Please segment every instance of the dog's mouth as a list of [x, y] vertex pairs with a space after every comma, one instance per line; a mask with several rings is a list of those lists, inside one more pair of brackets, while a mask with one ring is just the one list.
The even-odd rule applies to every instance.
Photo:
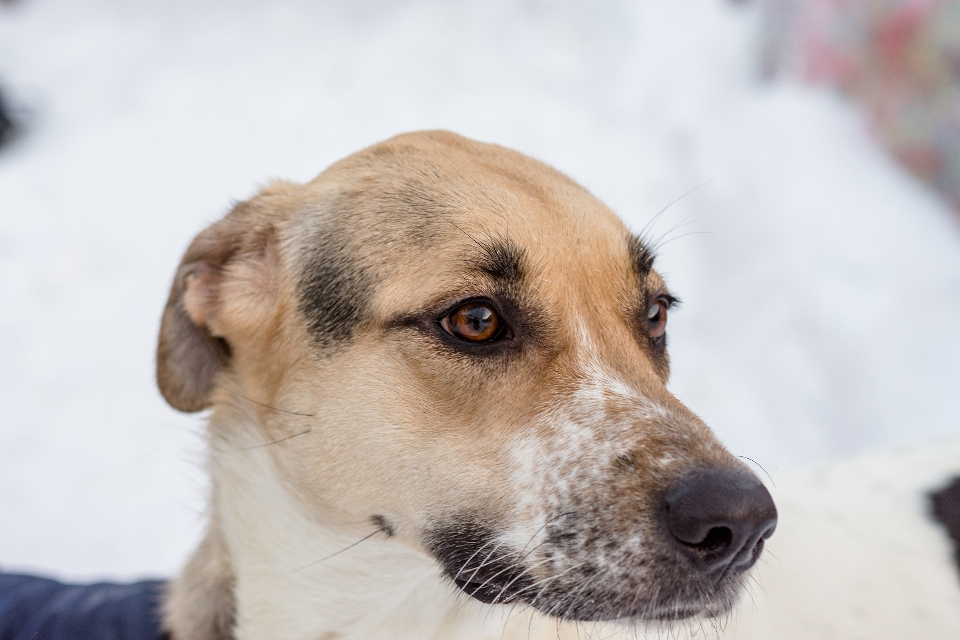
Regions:
[[445, 573], [462, 592], [486, 604], [502, 604], [520, 600], [532, 590], [532, 581], [518, 560], [518, 556], [498, 542], [492, 529], [471, 519], [460, 518], [447, 525], [434, 531], [427, 537], [431, 551], [439, 561]]
[[495, 577], [482, 581], [470, 581], [451, 576], [457, 587], [465, 593], [486, 604], [500, 604], [512, 602], [520, 599], [519, 593], [523, 588], [517, 589], [512, 588], [517, 579], [513, 578], [496, 579]]
[[645, 576], [642, 562], [624, 562], [638, 565], [632, 572], [628, 568], [602, 569], [592, 562], [568, 563], [559, 551], [547, 551], [534, 560], [530, 551], [519, 553], [500, 542], [491, 527], [461, 517], [444, 527], [432, 531], [427, 538], [431, 552], [439, 562], [445, 574], [462, 592], [486, 604], [524, 603], [548, 615], [569, 620], [592, 621], [626, 620], [667, 622], [699, 617], [716, 617], [729, 611], [737, 600], [741, 589], [742, 577], [740, 573], [718, 579], [692, 576], [682, 562], [672, 563], [666, 558], [657, 558], [659, 566], [674, 564], [673, 569]]

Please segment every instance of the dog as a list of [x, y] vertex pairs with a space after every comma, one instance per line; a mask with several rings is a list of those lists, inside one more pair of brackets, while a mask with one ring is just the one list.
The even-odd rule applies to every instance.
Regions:
[[157, 382], [166, 401], [182, 412], [208, 411], [210, 517], [204, 540], [165, 594], [163, 623], [172, 640], [465, 639], [564, 634], [564, 623], [615, 622], [631, 627], [720, 619], [734, 607], [778, 517], [770, 495], [756, 476], [724, 448], [705, 424], [668, 391], [667, 314], [677, 301], [654, 269], [653, 251], [600, 202], [565, 175], [520, 153], [445, 132], [404, 134], [340, 160], [307, 184], [275, 181], [195, 237], [179, 265], [163, 315], [157, 353]]

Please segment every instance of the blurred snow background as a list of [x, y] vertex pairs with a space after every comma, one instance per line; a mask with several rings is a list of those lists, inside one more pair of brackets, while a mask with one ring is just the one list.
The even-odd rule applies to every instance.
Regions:
[[153, 384], [153, 343], [172, 271], [193, 235], [272, 176], [304, 181], [349, 152], [402, 131], [438, 127], [516, 148], [565, 170], [639, 229], [670, 203], [649, 234], [661, 240], [659, 268], [685, 303], [671, 319], [674, 392], [710, 423], [733, 452], [760, 461], [770, 473], [960, 431], [960, 229], [946, 203], [896, 165], [872, 142], [856, 109], [827, 91], [785, 81], [758, 82], [756, 9], [715, 0], [555, 2], [217, 2], [213, 0], [25, 0], [0, 6], [0, 80], [27, 125], [24, 135], [0, 151], [0, 566], [81, 578], [174, 573], [200, 534], [203, 510], [202, 417], [179, 415], [164, 404]]

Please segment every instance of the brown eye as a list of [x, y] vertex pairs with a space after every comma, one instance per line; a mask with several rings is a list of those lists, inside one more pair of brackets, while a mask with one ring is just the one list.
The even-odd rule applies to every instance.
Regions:
[[664, 335], [666, 329], [668, 302], [660, 297], [647, 310], [648, 335], [653, 339], [657, 339]]
[[503, 324], [499, 316], [492, 306], [483, 302], [472, 302], [460, 306], [441, 320], [442, 327], [450, 334], [460, 339], [472, 342], [483, 342], [493, 340], [501, 336]]

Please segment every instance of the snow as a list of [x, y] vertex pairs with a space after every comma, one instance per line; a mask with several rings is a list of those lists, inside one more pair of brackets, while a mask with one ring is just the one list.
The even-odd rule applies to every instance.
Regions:
[[773, 475], [879, 448], [893, 448], [960, 431], [960, 230], [958, 219], [935, 194], [902, 171], [870, 140], [854, 108], [829, 93], [783, 81], [765, 85], [756, 80], [754, 48], [757, 14], [721, 0], [554, 2], [216, 2], [212, 0], [26, 0], [0, 6], [0, 81], [28, 117], [28, 133], [0, 154], [0, 564], [78, 579], [174, 573], [200, 534], [203, 512], [202, 417], [179, 415], [163, 403], [152, 380], [156, 330], [174, 266], [193, 235], [273, 176], [305, 181], [342, 156], [401, 131], [439, 127], [513, 147], [553, 164], [588, 187], [639, 231], [675, 197], [649, 233], [662, 244], [658, 266], [685, 303], [671, 319], [672, 388], [738, 454], [758, 460]]

